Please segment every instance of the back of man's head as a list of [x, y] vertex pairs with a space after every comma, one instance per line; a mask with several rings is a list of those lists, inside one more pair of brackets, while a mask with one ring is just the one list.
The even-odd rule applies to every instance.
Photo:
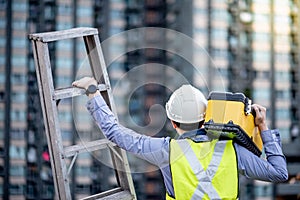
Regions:
[[207, 101], [205, 97], [201, 91], [190, 85], [182, 85], [181, 87], [174, 91], [169, 100], [166, 104], [166, 111], [168, 118], [174, 122], [179, 125], [182, 130], [191, 130], [199, 128], [199, 122], [203, 122], [207, 105]]

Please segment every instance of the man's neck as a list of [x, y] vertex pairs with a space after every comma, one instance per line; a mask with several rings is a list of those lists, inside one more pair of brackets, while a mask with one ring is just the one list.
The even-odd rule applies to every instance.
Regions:
[[179, 135], [181, 135], [185, 133], [186, 132], [188, 132], [177, 127], [176, 130]]

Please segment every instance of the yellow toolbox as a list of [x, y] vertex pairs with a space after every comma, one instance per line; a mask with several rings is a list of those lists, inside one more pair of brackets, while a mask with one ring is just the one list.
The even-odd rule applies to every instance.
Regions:
[[256, 155], [260, 157], [262, 151], [263, 145], [262, 141], [258, 127], [255, 126], [254, 121], [255, 114], [251, 108], [251, 100], [242, 93], [220, 92], [211, 92], [208, 97], [208, 104], [206, 112], [204, 127], [209, 135], [223, 139], [232, 139], [241, 145], [245, 147]]

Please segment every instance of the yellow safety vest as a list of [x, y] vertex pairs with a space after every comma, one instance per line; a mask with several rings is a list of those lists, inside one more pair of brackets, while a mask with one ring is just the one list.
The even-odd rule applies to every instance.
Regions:
[[[176, 199], [181, 200], [185, 200], [189, 199], [193, 200], [206, 199], [223, 199], [230, 200], [238, 198], [238, 176], [237, 159], [236, 154], [232, 140], [222, 140], [224, 141], [215, 140], [208, 142], [202, 142], [196, 143], [189, 139], [183, 139], [181, 140], [171, 140], [170, 145], [170, 165], [175, 196]], [[167, 194], [165, 199], [174, 199]]]

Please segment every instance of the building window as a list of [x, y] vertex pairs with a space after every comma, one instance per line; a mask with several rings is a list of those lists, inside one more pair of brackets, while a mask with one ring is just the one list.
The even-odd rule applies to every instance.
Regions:
[[227, 36], [227, 30], [225, 29], [213, 29], [212, 32], [212, 40], [220, 41], [222, 39], [226, 40]]
[[13, 3], [12, 6], [12, 10], [14, 11], [18, 11], [25, 12], [27, 9], [27, 2], [23, 1], [25, 2], [19, 1], [17, 2], [19, 3]]
[[72, 118], [71, 113], [70, 112], [62, 111], [60, 112], [59, 113], [59, 120], [62, 122], [70, 122]]
[[25, 148], [23, 147], [12, 145], [10, 147], [10, 157], [13, 159], [25, 159]]
[[61, 87], [66, 87], [71, 85], [72, 81], [70, 76], [58, 76], [56, 80], [56, 83], [58, 88]]
[[281, 7], [289, 7], [289, 1], [284, 0], [286, 1], [280, 0], [274, 0], [274, 5]]
[[71, 23], [63, 22], [58, 22], [57, 27], [58, 30], [63, 30], [73, 28]]
[[26, 66], [26, 57], [22, 55], [13, 55], [12, 61], [12, 65], [18, 67], [22, 67]]
[[220, 73], [221, 77], [228, 77], [228, 69], [224, 68], [218, 68], [218, 72]]
[[274, 24], [278, 24], [279, 26], [279, 23], [281, 27], [283, 24], [288, 25], [290, 24], [291, 20], [289, 16], [288, 15], [286, 16], [280, 15], [276, 15], [274, 18]]
[[206, 17], [207, 15], [207, 9], [198, 7], [197, 6], [194, 10], [194, 13], [197, 14], [202, 15]]
[[10, 168], [10, 172], [11, 176], [25, 176], [25, 167], [20, 165], [12, 165]]
[[23, 185], [11, 185], [10, 188], [10, 194], [15, 195], [20, 195], [24, 194], [25, 190], [25, 186]]
[[254, 21], [260, 24], [269, 24], [270, 20], [269, 15], [265, 14], [256, 14], [258, 13], [254, 14]]
[[69, 16], [72, 15], [72, 9], [70, 5], [66, 4], [59, 4], [58, 9], [58, 14], [61, 15], [65, 15]]
[[66, 59], [61, 57], [57, 59], [56, 58], [57, 63], [57, 67], [60, 68], [71, 68], [72, 64], [72, 59]]
[[3, 108], [0, 108], [0, 120], [3, 121], [4, 121], [5, 117], [4, 110]]
[[[23, 19], [15, 19], [12, 24], [13, 29], [16, 30], [26, 30], [26, 21]], [[26, 38], [22, 39], [25, 40], [25, 39]]]
[[254, 0], [251, 2], [255, 3], [267, 5], [270, 5], [270, 0]]
[[[2, 127], [0, 129], [0, 140], [4, 139], [4, 131]], [[0, 154], [1, 156], [1, 152]]]
[[25, 74], [15, 73], [12, 75], [12, 80], [11, 80], [13, 85], [25, 85], [26, 83], [26, 79], [27, 81]]
[[253, 35], [253, 40], [256, 41], [265, 41], [263, 42], [268, 41], [270, 40], [270, 34], [266, 33], [264, 33], [254, 32]]
[[26, 116], [25, 111], [21, 110], [13, 110], [11, 113], [11, 117], [12, 121], [24, 121], [26, 120]]
[[[282, 142], [288, 142], [290, 139], [290, 129], [288, 128], [279, 127], [278, 129], [279, 129], [280, 134]], [[280, 118], [282, 116], [278, 116], [280, 120]]]
[[62, 138], [63, 140], [70, 141], [73, 137], [73, 135], [71, 131], [66, 130], [62, 130], [61, 132]]
[[25, 93], [16, 92], [12, 92], [12, 101], [16, 103], [24, 103], [26, 101], [26, 97]]
[[[4, 37], [0, 37], [0, 46], [1, 48], [5, 48], [6, 42], [6, 38]], [[4, 64], [5, 62], [5, 56], [3, 55], [2, 54], [0, 58], [4, 59], [2, 60], [4, 61], [1, 60], [0, 64]]]
[[278, 80], [288, 82], [290, 81], [290, 73], [282, 71], [276, 71], [275, 75], [275, 79]]
[[[0, 195], [3, 195], [3, 186], [4, 185], [0, 184]], [[1, 9], [1, 5], [0, 7]]]
[[276, 115], [278, 118], [279, 119], [289, 119], [290, 115], [290, 113], [288, 109], [277, 109], [276, 111]]
[[202, 35], [206, 37], [207, 33], [207, 29], [202, 27], [195, 27], [194, 29], [194, 33], [197, 34], [198, 34]]
[[86, 194], [90, 192], [90, 185], [77, 184], [76, 187], [76, 191], [74, 192], [82, 194]]
[[215, 20], [220, 20], [225, 21], [227, 22], [229, 18], [228, 16], [228, 12], [224, 9], [222, 10], [214, 9], [212, 12], [212, 19]]
[[278, 62], [283, 63], [287, 63], [288, 64], [290, 60], [290, 54], [288, 53], [276, 53], [275, 56], [275, 60]]
[[53, 185], [43, 185], [43, 198], [50, 199], [50, 198], [53, 199], [54, 189]]
[[269, 99], [270, 97], [270, 93], [269, 89], [265, 88], [267, 89], [263, 89], [263, 88], [261, 89], [257, 89], [253, 91], [253, 99], [256, 101], [260, 99]]
[[132, 25], [133, 26], [138, 26], [142, 24], [142, 18], [138, 15], [129, 15], [127, 16], [128, 18], [128, 24]]
[[277, 90], [276, 93], [276, 97], [279, 99], [284, 100], [288, 100], [290, 98], [289, 91], [283, 90]]
[[110, 28], [112, 29], [108, 30], [110, 31], [110, 35], [114, 35], [122, 32], [123, 30], [123, 28], [122, 27], [118, 27], [114, 26]]
[[35, 195], [35, 190], [34, 186], [29, 184], [28, 186], [27, 184], [27, 190], [26, 194], [28, 197], [33, 199], [35, 197], [34, 193]]
[[269, 62], [270, 60], [270, 52], [264, 51], [255, 51], [253, 54], [253, 58], [254, 62]]
[[283, 45], [289, 45], [290, 39], [289, 35], [277, 34], [275, 38], [276, 42], [277, 43]]
[[6, 4], [7, 0], [0, 0], [0, 10], [5, 10], [6, 8]]
[[90, 173], [90, 168], [86, 166], [77, 166], [76, 169], [76, 174], [78, 174], [80, 176], [86, 176], [84, 177], [90, 176], [91, 172]]
[[[89, 152], [86, 152], [78, 154], [78, 159], [91, 159], [92, 154]], [[78, 134], [80, 135], [87, 135], [87, 133], [82, 132], [80, 133]]]
[[112, 10], [110, 14], [111, 18], [114, 19], [119, 19], [122, 18], [120, 19], [124, 18], [124, 13], [120, 10]]
[[55, 8], [51, 6], [47, 6], [46, 8], [45, 6], [44, 14], [46, 19], [54, 20], [55, 18], [55, 9], [54, 11]]
[[[7, 20], [3, 19], [1, 20], [0, 21], [0, 29], [5, 30], [6, 26], [6, 21]], [[1, 38], [2, 40], [2, 37]]]
[[263, 185], [259, 185], [255, 186], [255, 193], [257, 197], [270, 197], [273, 193], [272, 188], [273, 188], [271, 184], [267, 184]]
[[20, 140], [24, 140], [25, 138], [25, 131], [21, 129], [12, 129], [10, 133], [11, 139]]
[[73, 45], [71, 44], [73, 44], [71, 40], [64, 40], [62, 41], [57, 41], [56, 46], [57, 44], [57, 49], [61, 51], [63, 50], [70, 51], [71, 51]]
[[227, 55], [228, 51], [224, 49], [214, 48], [212, 50], [212, 56], [215, 58], [222, 58], [227, 59], [228, 53]]
[[13, 48], [25, 48], [27, 45], [27, 40], [26, 42], [25, 38], [19, 38], [17, 37], [12, 40], [12, 44]]
[[92, 9], [91, 9], [88, 7], [79, 7], [78, 10], [78, 16], [83, 17], [91, 17], [92, 15]]
[[270, 77], [270, 72], [268, 71], [256, 71], [256, 78], [268, 80], [267, 79], [271, 78]]
[[82, 122], [86, 123], [90, 122], [91, 118], [90, 115], [89, 115], [86, 113], [79, 113], [81, 114], [76, 114], [76, 120]]
[[[5, 55], [2, 54], [0, 55], [0, 64], [1, 66], [5, 65]], [[0, 42], [0, 45], [1, 45], [1, 42]], [[1, 41], [1, 40], [0, 40]]]

